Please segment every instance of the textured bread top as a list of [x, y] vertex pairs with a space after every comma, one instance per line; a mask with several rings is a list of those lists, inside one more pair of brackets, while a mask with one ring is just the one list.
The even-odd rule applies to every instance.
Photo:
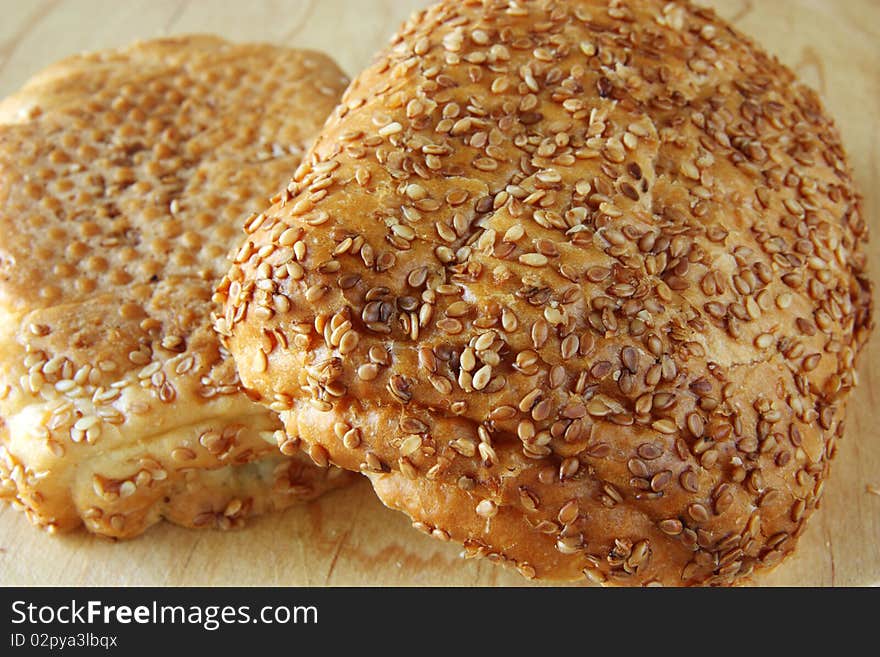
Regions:
[[707, 10], [666, 0], [523, 2], [443, 2], [415, 15], [351, 87], [278, 204], [253, 220], [221, 291], [228, 305], [218, 328], [227, 335], [243, 381], [283, 414], [290, 438], [310, 441], [313, 452], [342, 466], [368, 472], [385, 504], [406, 510], [423, 530], [464, 542], [469, 552], [515, 563], [526, 576], [636, 583], [722, 583], [775, 563], [790, 550], [818, 499], [842, 425], [845, 396], [855, 382], [854, 360], [870, 329], [870, 293], [862, 244], [866, 229], [837, 132], [815, 96], [785, 68]]
[[[125, 49], [75, 56], [49, 68], [0, 107], [0, 206], [0, 415], [5, 423], [0, 468], [3, 492], [28, 509], [34, 522], [55, 528], [73, 527], [83, 515], [93, 530], [120, 536], [136, 533], [159, 517], [149, 504], [168, 502], [168, 492], [194, 471], [246, 463], [273, 450], [260, 436], [278, 429], [277, 419], [242, 394], [232, 360], [225, 357], [211, 326], [212, 288], [228, 266], [226, 258], [246, 213], [268, 207], [267, 197], [285, 184], [312, 138], [338, 100], [347, 80], [326, 55], [265, 45], [233, 45], [215, 37], [197, 36], [147, 41]], [[273, 490], [272, 468], [267, 466], [228, 476], [250, 481], [240, 488]], [[324, 486], [325, 473], [315, 472], [315, 491]]]
[[261, 190], [281, 186], [335, 102], [346, 80], [327, 56], [264, 45], [233, 45], [211, 36], [145, 42], [127, 49], [79, 56], [51, 67], [0, 108], [0, 115], [12, 120], [33, 119], [2, 132], [3, 270], [2, 301], [13, 310], [30, 310], [142, 284], [158, 284], [173, 276], [209, 279], [226, 271], [226, 257], [236, 232], [228, 218], [238, 218], [265, 203]]

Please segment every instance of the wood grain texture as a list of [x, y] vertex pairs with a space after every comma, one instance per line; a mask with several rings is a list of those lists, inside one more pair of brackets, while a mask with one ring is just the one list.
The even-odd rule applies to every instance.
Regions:
[[[381, 506], [364, 480], [349, 489], [327, 495], [317, 503], [258, 520], [241, 532], [189, 531], [162, 525], [131, 542], [117, 543], [80, 533], [52, 538], [33, 529], [20, 514], [8, 508], [0, 508], [0, 584], [7, 585], [466, 585], [524, 585], [520, 576], [484, 562], [460, 560], [458, 547], [437, 542], [412, 530], [406, 518]], [[352, 75], [367, 64], [412, 9], [425, 3], [421, 0], [131, 0], [123, 3], [112, 0], [0, 0], [0, 97], [13, 92], [42, 67], [75, 52], [123, 45], [134, 39], [192, 32], [213, 32], [230, 39], [264, 41], [326, 50]], [[880, 105], [880, 4], [875, 0], [703, 0], [796, 70], [802, 79], [820, 91], [840, 127], [865, 198], [864, 211], [875, 237], [868, 250], [875, 277], [880, 261], [880, 132], [875, 127]], [[849, 406], [848, 431], [840, 446], [819, 512], [813, 518], [794, 557], [754, 583], [765, 585], [880, 585], [880, 375], [880, 335], [875, 335], [860, 360], [860, 385]]]

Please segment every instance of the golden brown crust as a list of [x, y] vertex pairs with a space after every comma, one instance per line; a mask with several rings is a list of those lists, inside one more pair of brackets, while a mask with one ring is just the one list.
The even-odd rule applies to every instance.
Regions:
[[246, 516], [314, 497], [347, 479], [339, 471], [315, 468], [304, 456], [283, 457], [276, 452], [277, 418], [242, 393], [234, 365], [211, 330], [212, 286], [228, 265], [226, 255], [243, 213], [267, 207], [267, 198], [286, 180], [347, 83], [339, 68], [326, 55], [256, 44], [234, 45], [209, 35], [142, 41], [125, 49], [78, 55], [50, 67], [0, 106], [0, 346], [0, 494], [25, 509], [32, 522], [58, 531], [85, 523], [90, 530], [116, 537], [134, 536], [163, 517], [186, 526], [238, 526]]
[[270, 211], [247, 222], [247, 236], [219, 293], [228, 305], [216, 328], [226, 336], [246, 386], [281, 413], [292, 445], [304, 439], [314, 458], [368, 473], [384, 503], [408, 512], [421, 526], [469, 545], [473, 552], [516, 563], [525, 574], [549, 578], [586, 577], [623, 584], [729, 583], [790, 553], [820, 495], [843, 423], [845, 397], [855, 382], [854, 361], [871, 328], [870, 286], [865, 275], [865, 225], [837, 132], [813, 92], [798, 84], [791, 72], [705, 9], [663, 0], [524, 2], [443, 2], [413, 16], [375, 63], [354, 81], [286, 191]]

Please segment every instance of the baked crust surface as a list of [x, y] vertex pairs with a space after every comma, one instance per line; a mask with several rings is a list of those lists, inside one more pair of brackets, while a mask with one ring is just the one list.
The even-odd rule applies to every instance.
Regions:
[[405, 511], [425, 532], [464, 543], [467, 552], [515, 565], [527, 577], [633, 584], [726, 584], [777, 563], [790, 552], [819, 500], [844, 422], [845, 398], [856, 381], [855, 359], [871, 328], [871, 299], [862, 246], [867, 231], [837, 131], [818, 100], [790, 71], [709, 11], [667, 0], [533, 2], [449, 1], [417, 13], [349, 89], [285, 192], [269, 212], [254, 217], [220, 293], [227, 310], [216, 326], [226, 337], [245, 385], [282, 414], [291, 447], [304, 440], [314, 459], [367, 473], [385, 505]]
[[227, 255], [246, 213], [268, 207], [268, 197], [286, 183], [310, 141], [340, 97], [347, 80], [337, 66], [323, 54], [258, 44], [234, 45], [209, 35], [143, 41], [125, 49], [74, 56], [47, 69], [0, 105], [0, 494], [25, 510], [32, 522], [56, 531], [84, 524], [91, 531], [116, 537], [132, 537], [163, 517], [185, 526], [238, 527], [248, 515], [281, 508], [342, 483], [348, 476], [333, 469], [316, 468], [305, 456], [283, 457], [274, 444], [279, 419], [243, 394], [235, 369], [211, 328], [212, 288], [228, 266]]

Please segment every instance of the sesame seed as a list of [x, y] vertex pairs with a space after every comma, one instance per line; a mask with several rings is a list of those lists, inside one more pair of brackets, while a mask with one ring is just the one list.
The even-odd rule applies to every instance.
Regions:
[[308, 302], [313, 303], [317, 301], [323, 297], [329, 289], [327, 287], [319, 284], [311, 286], [306, 290], [305, 297]]
[[662, 433], [667, 434], [674, 434], [678, 432], [678, 429], [675, 423], [671, 420], [665, 419], [661, 419], [651, 423], [652, 428]]
[[361, 443], [361, 434], [359, 430], [355, 428], [346, 431], [343, 437], [343, 444], [348, 449], [355, 449], [359, 447]]
[[278, 241], [279, 245], [284, 246], [290, 246], [298, 241], [302, 233], [301, 229], [297, 228], [289, 228], [280, 234]]
[[527, 253], [519, 256], [518, 260], [521, 263], [533, 267], [542, 267], [548, 264], [549, 261], [547, 257], [539, 253]]
[[660, 521], [659, 525], [660, 529], [666, 534], [673, 536], [679, 535], [683, 530], [683, 524], [677, 519], [667, 519]]
[[414, 230], [408, 226], [401, 224], [394, 224], [391, 228], [392, 232], [397, 236], [407, 241], [411, 241], [414, 240], [416, 235]]
[[317, 467], [325, 468], [329, 466], [329, 453], [326, 448], [321, 445], [315, 444], [308, 449], [308, 454]]
[[352, 353], [357, 347], [359, 340], [358, 333], [352, 330], [347, 330], [341, 337], [338, 343], [339, 352], [344, 355]]
[[489, 349], [492, 345], [496, 337], [495, 331], [488, 331], [478, 337], [474, 343], [474, 349], [478, 351], [484, 351]]
[[481, 390], [485, 388], [489, 381], [492, 375], [492, 367], [488, 365], [485, 365], [475, 372], [472, 383], [474, 389]]
[[460, 366], [465, 370], [469, 372], [475, 369], [476, 365], [476, 360], [474, 350], [468, 346], [462, 353], [460, 357]]
[[397, 134], [403, 130], [403, 126], [398, 122], [391, 122], [379, 130], [378, 133], [381, 137], [385, 137]]
[[709, 519], [709, 513], [705, 506], [699, 503], [695, 503], [688, 506], [688, 513], [695, 522], [707, 522]]
[[594, 43], [587, 41], [580, 41], [579, 48], [581, 53], [588, 57], [591, 57], [595, 55], [597, 51], [597, 49]]
[[402, 455], [407, 456], [412, 455], [420, 449], [422, 444], [422, 438], [418, 435], [412, 435], [405, 439], [401, 444], [399, 450]]

